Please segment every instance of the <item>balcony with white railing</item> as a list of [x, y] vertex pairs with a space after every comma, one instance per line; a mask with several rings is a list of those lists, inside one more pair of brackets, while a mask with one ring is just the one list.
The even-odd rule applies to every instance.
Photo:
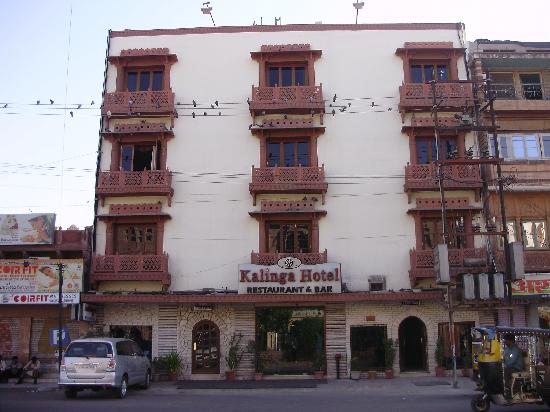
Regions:
[[494, 108], [497, 111], [550, 111], [550, 84], [540, 83], [522, 83], [517, 86], [511, 83], [493, 83], [492, 88], [495, 97]]

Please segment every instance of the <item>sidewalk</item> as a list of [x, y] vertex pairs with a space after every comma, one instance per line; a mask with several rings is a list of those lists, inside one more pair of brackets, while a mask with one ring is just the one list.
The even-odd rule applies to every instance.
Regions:
[[[212, 391], [219, 391], [230, 392], [235, 394], [244, 393], [243, 389], [250, 390], [271, 392], [276, 391], [313, 391], [317, 390], [343, 392], [381, 392], [389, 390], [398, 395], [411, 395], [432, 394], [436, 392], [440, 394], [474, 394], [474, 384], [470, 378], [458, 378], [458, 388], [451, 387], [451, 378], [421, 377], [397, 377], [391, 380], [381, 379], [368, 380], [364, 379], [356, 381], [348, 379], [321, 381], [317, 387], [304, 387], [298, 384], [294, 386], [288, 385], [280, 387], [266, 387], [265, 381], [256, 382], [252, 381], [236, 381], [230, 386], [224, 381], [212, 381], [212, 385], [202, 385], [200, 389], [194, 385], [186, 385], [181, 382], [153, 382], [148, 390], [140, 390], [143, 394], [160, 395], [171, 395], [184, 394], [189, 392], [196, 393], [206, 393]], [[21, 384], [11, 383], [0, 383], [0, 394], [4, 391], [31, 392], [44, 392], [60, 390], [56, 382], [49, 379], [45, 382], [40, 382], [36, 385], [29, 381]], [[198, 381], [185, 381], [189, 383]]]

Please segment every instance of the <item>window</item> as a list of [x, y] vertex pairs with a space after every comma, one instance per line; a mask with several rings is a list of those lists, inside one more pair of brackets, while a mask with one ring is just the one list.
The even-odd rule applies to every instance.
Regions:
[[448, 81], [448, 68], [446, 64], [435, 64], [432, 63], [428, 64], [415, 64], [411, 65], [411, 79], [413, 83], [425, 83], [433, 80], [444, 81]]
[[[422, 230], [422, 248], [426, 250], [432, 249], [438, 244], [443, 243], [443, 230], [441, 218], [424, 218], [421, 220]], [[450, 249], [464, 248], [466, 245], [464, 234], [464, 223], [465, 219], [462, 215], [457, 217], [447, 219], [448, 245]]]
[[[501, 157], [507, 159], [539, 159], [550, 158], [550, 135], [547, 135], [535, 133], [536, 134], [522, 134], [498, 135], [500, 154]], [[494, 156], [495, 154], [493, 139], [489, 139], [491, 155]]]
[[[518, 240], [517, 237], [516, 222], [514, 221], [507, 221], [508, 238], [509, 244]], [[499, 249], [503, 249], [504, 247], [504, 242], [502, 236], [498, 236], [498, 243]], [[499, 227], [502, 227], [502, 224], [500, 224]]]
[[300, 63], [295, 65], [291, 64], [286, 64], [283, 66], [268, 66], [267, 72], [268, 87], [281, 86], [308, 86], [307, 77], [307, 63]]
[[548, 247], [546, 235], [546, 226], [545, 221], [540, 220], [538, 221], [522, 221], [523, 243], [525, 249], [547, 249]]
[[126, 74], [126, 85], [127, 91], [131, 92], [140, 91], [146, 91], [150, 90], [154, 91], [158, 91], [163, 89], [163, 71], [159, 69], [155, 70], [146, 69], [142, 70], [137, 69], [137, 70], [128, 71]]
[[519, 75], [521, 83], [523, 96], [525, 99], [532, 100], [543, 100], [542, 86], [539, 74], [521, 74]]
[[120, 171], [124, 171], [159, 170], [161, 152], [160, 143], [155, 144], [133, 145], [122, 145], [121, 148]]
[[120, 224], [116, 226], [116, 254], [126, 254], [130, 255], [145, 254], [156, 254], [156, 224]]
[[99, 357], [106, 358], [113, 353], [111, 345], [107, 343], [103, 342], [74, 342], [76, 343], [71, 343], [66, 352], [64, 357]]
[[267, 225], [267, 238], [268, 246], [267, 244], [268, 253], [311, 253], [311, 224], [308, 222], [284, 223], [268, 222]]
[[307, 141], [295, 141], [291, 142], [287, 141], [281, 142], [277, 141], [271, 142], [268, 141], [267, 146], [267, 160], [266, 162], [268, 167], [287, 167], [302, 166], [306, 167], [310, 165], [309, 142]]
[[490, 76], [492, 80], [492, 88], [495, 93], [495, 97], [498, 99], [512, 99], [516, 97], [514, 81], [513, 73], [491, 73]]
[[[436, 161], [437, 157], [435, 139], [434, 137], [418, 137], [415, 139], [416, 147], [416, 160], [417, 164], [428, 164]], [[440, 157], [447, 159], [455, 158], [458, 156], [457, 143], [456, 137], [445, 137], [440, 139]]]

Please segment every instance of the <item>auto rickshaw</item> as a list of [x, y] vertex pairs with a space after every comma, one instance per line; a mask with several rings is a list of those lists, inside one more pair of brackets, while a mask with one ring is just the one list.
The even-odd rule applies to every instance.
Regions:
[[[471, 404], [473, 412], [485, 412], [489, 410], [491, 402], [497, 405], [507, 406], [521, 404], [546, 404], [550, 407], [550, 368], [549, 364], [550, 352], [550, 329], [503, 327], [477, 327], [472, 329], [472, 337], [475, 342], [481, 342], [480, 351], [477, 358], [478, 378], [478, 390], [483, 392], [472, 399]], [[505, 378], [505, 365], [504, 358], [505, 346], [504, 342], [505, 338], [510, 336], [514, 337], [516, 345], [520, 348], [523, 355], [524, 370], [512, 372], [508, 383]]]

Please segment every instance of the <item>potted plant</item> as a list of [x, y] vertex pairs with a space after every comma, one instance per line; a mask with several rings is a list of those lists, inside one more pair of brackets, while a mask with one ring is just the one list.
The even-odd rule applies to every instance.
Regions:
[[175, 381], [178, 375], [181, 370], [183, 362], [181, 357], [177, 351], [173, 350], [167, 354], [164, 358], [164, 362], [170, 378], [170, 380]]
[[235, 380], [236, 374], [235, 370], [239, 365], [245, 350], [240, 347], [240, 343], [242, 338], [242, 334], [233, 334], [230, 341], [228, 350], [226, 358], [226, 362], [228, 369], [226, 372], [226, 380]]
[[438, 337], [437, 342], [436, 340], [435, 357], [436, 363], [437, 365], [435, 369], [436, 375], [438, 377], [444, 377], [445, 375], [445, 370], [444, 365], [445, 357], [444, 352], [443, 341], [442, 337]]
[[261, 358], [261, 353], [260, 342], [251, 340], [248, 345], [248, 352], [254, 354], [254, 365], [255, 363], [254, 380], [259, 381], [263, 379], [263, 370]]
[[463, 360], [462, 376], [465, 377], [470, 377], [471, 375], [472, 357], [471, 352], [468, 346], [465, 349]]
[[376, 379], [377, 377], [377, 371], [375, 370], [368, 370], [367, 373], [367, 378], [370, 379]]
[[322, 379], [324, 378], [325, 370], [325, 355], [324, 351], [322, 351], [317, 353], [314, 359], [313, 363], [314, 371], [314, 375], [315, 379]]
[[351, 369], [350, 378], [354, 380], [358, 380], [360, 379], [361, 371], [361, 363], [359, 358], [355, 357], [354, 356], [351, 360]]
[[164, 356], [160, 356], [162, 357], [157, 357], [153, 359], [152, 364], [152, 380], [156, 382], [163, 380], [166, 380], [166, 378], [168, 374], [168, 370], [166, 366], [166, 361]]
[[394, 377], [393, 372], [393, 367], [396, 351], [394, 339], [390, 338], [384, 340], [384, 351], [385, 371], [385, 375], [386, 379], [391, 379]]

